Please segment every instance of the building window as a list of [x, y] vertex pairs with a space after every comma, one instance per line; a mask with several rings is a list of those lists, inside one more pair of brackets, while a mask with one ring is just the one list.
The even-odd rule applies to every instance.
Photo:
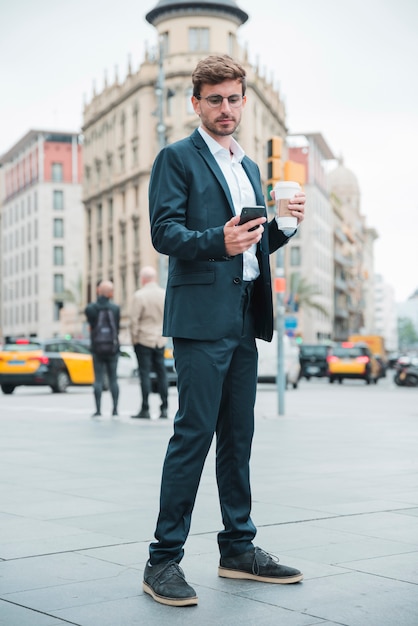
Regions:
[[123, 173], [125, 170], [125, 153], [124, 148], [121, 148], [119, 152], [119, 159], [120, 173]]
[[102, 205], [100, 202], [97, 206], [97, 224], [98, 228], [101, 228], [102, 226], [102, 217], [103, 219]]
[[235, 53], [235, 36], [232, 32], [228, 33], [228, 52], [229, 56], [234, 57]]
[[123, 111], [120, 118], [120, 137], [122, 141], [125, 137], [126, 123], [125, 113]]
[[63, 203], [64, 198], [63, 191], [59, 190], [54, 190], [53, 193], [53, 209], [56, 210], [63, 210], [64, 206], [64, 201]]
[[53, 264], [56, 266], [63, 266], [64, 264], [64, 250], [63, 246], [54, 246], [53, 251]]
[[301, 254], [300, 247], [296, 246], [290, 248], [290, 265], [293, 266], [300, 266], [301, 262]]
[[108, 200], [108, 226], [111, 227], [113, 223], [113, 200], [114, 199], [110, 198]]
[[133, 166], [137, 166], [138, 164], [138, 140], [135, 138], [132, 142], [132, 164]]
[[63, 294], [64, 290], [64, 275], [62, 274], [54, 274], [53, 279], [53, 286], [54, 294], [61, 295]]
[[59, 182], [63, 181], [63, 164], [61, 163], [52, 163], [52, 181], [55, 182]]
[[114, 252], [113, 247], [113, 238], [111, 235], [108, 240], [108, 255], [109, 263], [113, 263]]
[[56, 238], [63, 238], [64, 236], [64, 220], [61, 218], [54, 218], [53, 223], [53, 236]]
[[53, 305], [53, 321], [59, 321], [60, 319], [60, 312], [64, 305], [65, 304], [61, 301], [55, 301]]
[[209, 28], [189, 28], [189, 52], [209, 52]]
[[167, 32], [161, 33], [159, 40], [160, 46], [160, 54], [161, 52], [163, 58], [169, 55], [169, 33], [166, 31]]
[[135, 102], [135, 104], [133, 108], [133, 117], [132, 115], [133, 123], [133, 132], [136, 133], [137, 133], [138, 129], [138, 116], [139, 118], [138, 111], [138, 106]]

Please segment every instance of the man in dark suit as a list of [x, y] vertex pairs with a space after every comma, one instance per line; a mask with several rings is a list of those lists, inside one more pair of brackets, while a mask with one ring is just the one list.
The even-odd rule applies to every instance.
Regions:
[[[164, 148], [156, 158], [151, 175], [149, 194], [152, 242], [156, 249], [169, 257], [163, 335], [172, 336], [178, 380], [179, 406], [164, 462], [160, 498], [160, 513], [144, 576], [143, 589], [159, 603], [176, 606], [197, 604], [198, 600], [194, 590], [186, 581], [180, 566], [202, 470], [213, 438], [216, 433], [216, 473], [224, 529], [217, 535], [220, 554], [219, 576], [236, 579], [248, 579], [274, 583], [296, 583], [304, 577], [298, 570], [279, 564], [278, 560], [252, 544], [257, 531], [250, 517], [251, 503], [249, 464], [254, 426], [254, 409], [257, 380], [257, 360], [256, 337], [271, 341], [273, 330], [273, 312], [269, 255], [287, 242], [294, 230], [284, 234], [275, 218], [268, 225], [266, 215], [239, 226], [241, 209], [246, 206], [265, 205], [259, 171], [232, 136], [240, 122], [245, 102], [246, 81], [244, 68], [226, 55], [208, 57], [199, 62], [193, 73], [193, 107], [202, 124], [191, 136]], [[301, 222], [304, 215], [305, 194], [301, 192], [288, 204], [292, 214]]]

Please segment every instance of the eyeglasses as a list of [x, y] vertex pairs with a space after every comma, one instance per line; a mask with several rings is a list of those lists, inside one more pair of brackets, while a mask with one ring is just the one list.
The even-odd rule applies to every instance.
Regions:
[[196, 100], [205, 100], [210, 108], [216, 108], [220, 107], [225, 99], [227, 100], [230, 107], [233, 108], [237, 108], [241, 106], [242, 102], [244, 96], [239, 94], [235, 94], [225, 97], [215, 94], [217, 95], [212, 95], [205, 97], [199, 96], [201, 95], [196, 96]]

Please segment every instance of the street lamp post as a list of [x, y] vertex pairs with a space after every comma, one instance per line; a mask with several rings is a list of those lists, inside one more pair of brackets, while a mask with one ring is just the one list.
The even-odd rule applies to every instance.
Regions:
[[285, 279], [284, 278], [284, 250], [280, 247], [276, 253], [276, 315], [277, 343], [277, 375], [276, 379], [278, 398], [278, 411], [279, 415], [284, 415], [285, 411], [285, 402], [286, 376], [284, 364], [284, 344], [283, 339], [285, 328], [284, 317], [285, 317], [284, 294]]
[[[157, 80], [155, 87], [155, 92], [157, 100], [157, 109], [156, 113], [157, 119], [157, 132], [159, 151], [166, 145], [166, 126], [164, 120], [164, 84], [165, 80], [163, 63], [164, 57], [164, 40], [160, 35], [159, 42], [158, 73]], [[166, 283], [167, 273], [167, 265], [165, 257], [160, 252], [158, 257], [159, 281], [162, 286]]]

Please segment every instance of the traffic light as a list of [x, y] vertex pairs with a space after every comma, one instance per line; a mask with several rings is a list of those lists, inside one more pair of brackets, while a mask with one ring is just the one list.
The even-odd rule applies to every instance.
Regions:
[[282, 157], [283, 139], [278, 136], [273, 136], [267, 142], [267, 206], [273, 206], [274, 202], [271, 198], [270, 194], [276, 182], [283, 179], [283, 164]]
[[283, 172], [284, 180], [297, 182], [303, 187], [306, 181], [306, 168], [304, 164], [289, 160], [284, 163]]
[[295, 336], [295, 340], [298, 345], [299, 343], [299, 345], [303, 343], [303, 337], [301, 333], [300, 332], [296, 332]]

